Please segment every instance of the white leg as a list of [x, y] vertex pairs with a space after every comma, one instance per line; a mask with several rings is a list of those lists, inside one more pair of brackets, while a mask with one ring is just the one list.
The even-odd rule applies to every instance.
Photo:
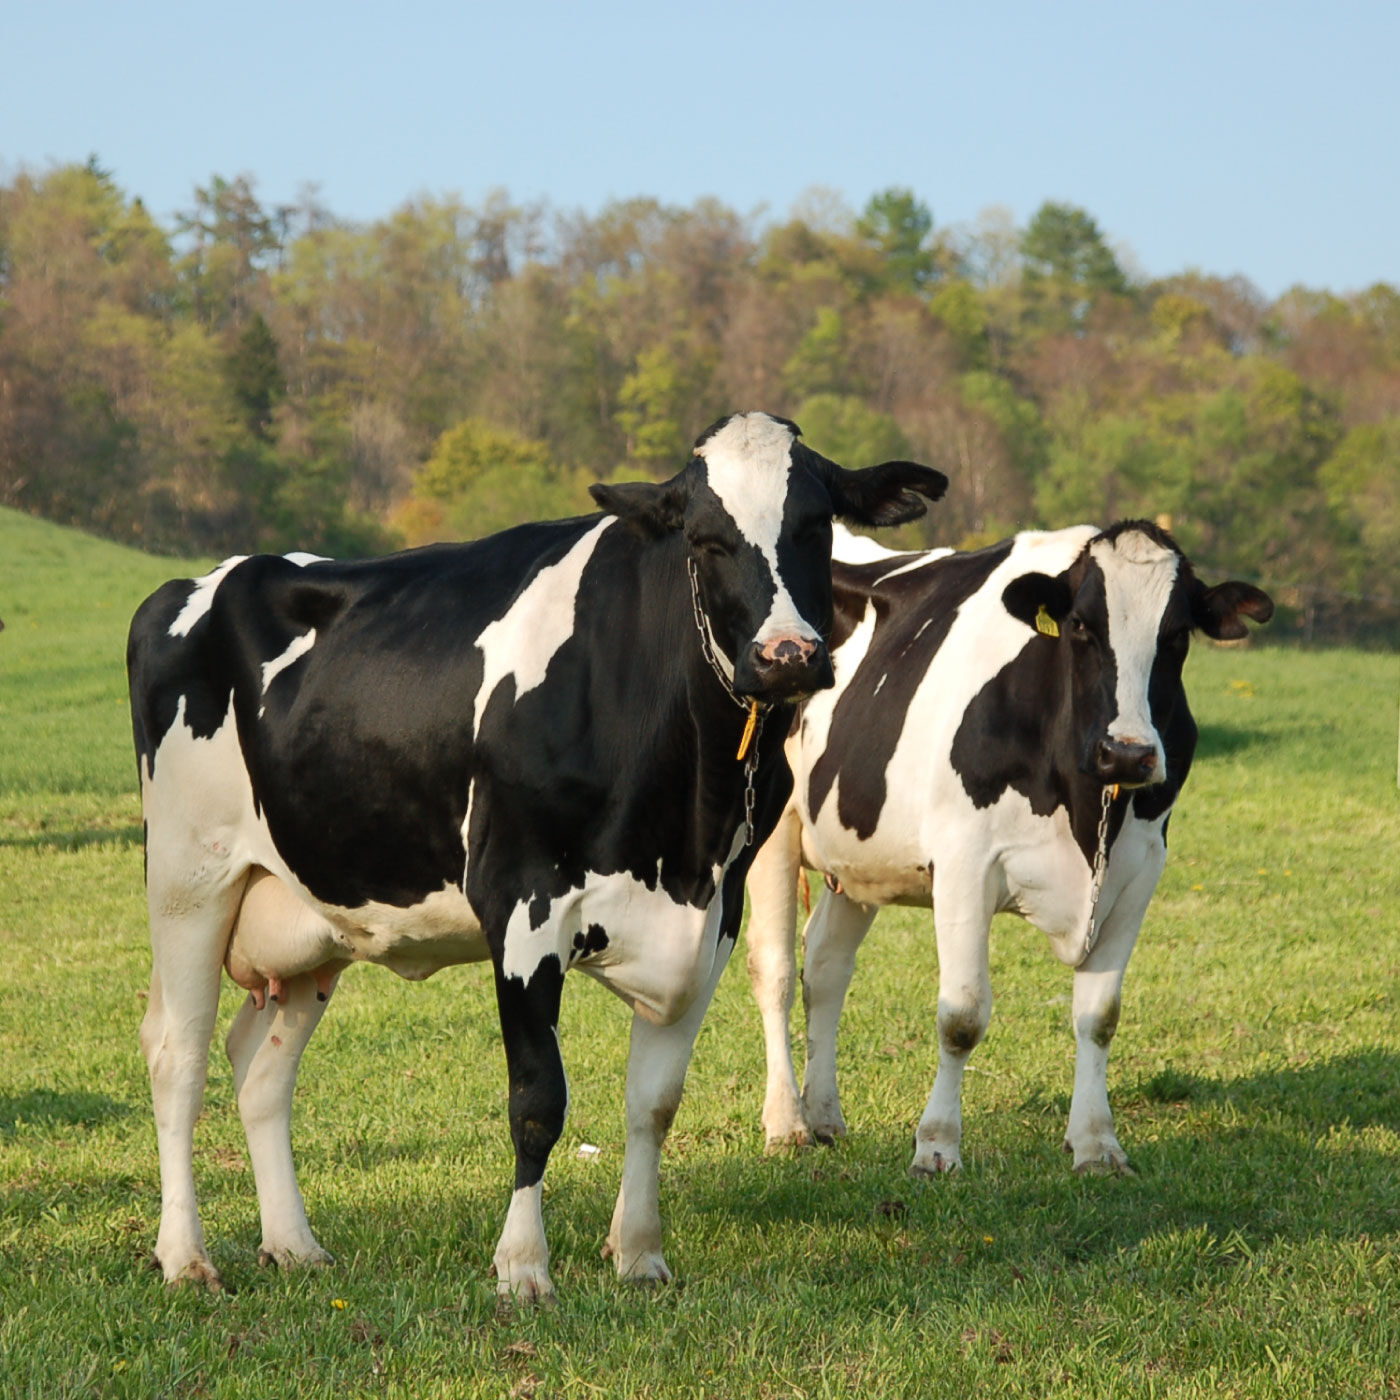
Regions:
[[633, 1015], [626, 1088], [627, 1137], [621, 1185], [602, 1257], [613, 1259], [620, 1278], [638, 1282], [669, 1282], [672, 1276], [662, 1253], [662, 1230], [659, 1208], [659, 1173], [661, 1148], [680, 1102], [695, 1039], [733, 945], [730, 940], [721, 937], [710, 979], [683, 1016], [670, 1026], [659, 1026]]
[[1149, 859], [1120, 896], [1102, 925], [1099, 938], [1087, 960], [1073, 973], [1072, 1018], [1076, 1040], [1075, 1079], [1064, 1148], [1073, 1154], [1075, 1172], [1131, 1172], [1129, 1161], [1117, 1138], [1107, 1092], [1107, 1069], [1110, 1045], [1119, 1023], [1122, 981], [1150, 898], [1155, 889], [1164, 860]]
[[961, 1085], [967, 1061], [989, 1025], [992, 1005], [989, 971], [988, 937], [992, 906], [983, 885], [955, 884], [953, 877], [940, 874], [947, 867], [957, 868], [957, 861], [935, 867], [934, 895], [940, 983], [937, 1021], [939, 1040], [938, 1067], [933, 1087], [917, 1129], [914, 1156], [910, 1170], [917, 1175], [934, 1175], [961, 1167]]
[[828, 1144], [846, 1135], [847, 1128], [841, 1109], [836, 1069], [836, 1048], [839, 1019], [853, 974], [856, 954], [877, 912], [875, 906], [859, 904], [837, 891], [824, 891], [804, 930], [803, 993], [807, 1027], [807, 1054], [802, 1095], [807, 1121], [816, 1140]]
[[139, 1034], [150, 1077], [160, 1163], [162, 1206], [155, 1255], [167, 1282], [195, 1281], [217, 1289], [222, 1284], [207, 1252], [199, 1217], [193, 1170], [193, 1132], [202, 1106], [210, 1048], [217, 1012], [224, 949], [241, 893], [241, 879], [232, 887], [175, 890], [153, 878], [150, 889], [153, 971], [148, 1003]]
[[796, 985], [795, 943], [798, 882], [807, 878], [800, 859], [801, 823], [795, 811], [789, 807], [769, 840], [756, 855], [747, 880], [751, 911], [745, 933], [748, 973], [762, 1019], [767, 1063], [767, 1084], [762, 1119], [768, 1146], [790, 1144], [805, 1145], [811, 1141], [800, 1099], [791, 1050], [790, 1021]]
[[292, 1100], [300, 1057], [327, 1006], [315, 979], [308, 973], [283, 981], [280, 998], [258, 1009], [251, 994], [245, 1001], [226, 1036], [226, 1050], [232, 1066], [237, 1101], [249, 1148], [259, 1200], [262, 1229], [260, 1261], [286, 1268], [302, 1264], [327, 1264], [332, 1257], [321, 1248], [311, 1231], [296, 1178], [290, 1136]]

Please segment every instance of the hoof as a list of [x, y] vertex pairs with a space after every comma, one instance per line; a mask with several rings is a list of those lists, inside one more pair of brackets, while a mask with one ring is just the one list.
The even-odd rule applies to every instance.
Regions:
[[1073, 1167], [1074, 1174], [1081, 1177], [1133, 1177], [1138, 1174], [1127, 1158], [1122, 1155], [1105, 1155], [1104, 1157], [1078, 1162]]
[[[217, 1270], [208, 1260], [193, 1260], [172, 1277], [166, 1277], [167, 1286], [174, 1288], [189, 1286], [201, 1287], [212, 1293], [220, 1293], [225, 1291], [225, 1286]], [[152, 1255], [150, 1261], [151, 1268], [164, 1270], [157, 1256]]]
[[780, 1136], [768, 1136], [765, 1145], [765, 1155], [772, 1155], [807, 1149], [813, 1145], [813, 1137], [805, 1127]]
[[521, 1313], [538, 1310], [550, 1310], [557, 1306], [557, 1296], [551, 1285], [547, 1290], [528, 1290], [524, 1287], [512, 1291], [499, 1285], [495, 1311], [497, 1321], [506, 1321]]
[[281, 1271], [290, 1271], [309, 1268], [328, 1268], [336, 1262], [331, 1254], [318, 1246], [312, 1251], [298, 1253], [288, 1249], [269, 1249], [261, 1246], [258, 1253], [258, 1264], [262, 1267], [274, 1267]]
[[603, 1245], [600, 1252], [602, 1260], [615, 1260], [620, 1281], [643, 1288], [650, 1288], [673, 1282], [673, 1276], [662, 1255], [654, 1251], [639, 1254], [626, 1268], [622, 1264], [618, 1249], [610, 1239]]
[[959, 1156], [949, 1153], [935, 1152], [925, 1159], [916, 1158], [909, 1168], [909, 1175], [918, 1178], [937, 1178], [951, 1175], [962, 1170], [962, 1164]]

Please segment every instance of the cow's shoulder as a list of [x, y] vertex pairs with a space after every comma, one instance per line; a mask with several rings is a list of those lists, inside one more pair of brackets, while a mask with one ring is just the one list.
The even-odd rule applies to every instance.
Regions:
[[839, 779], [837, 815], [842, 825], [866, 840], [875, 832], [892, 786], [889, 770], [904, 731], [910, 707], [960, 611], [1011, 554], [1011, 541], [976, 551], [959, 553], [943, 551], [887, 556], [853, 564], [832, 564], [838, 645], [848, 640], [867, 617], [872, 627], [864, 652], [854, 667], [838, 667], [840, 693], [835, 700], [823, 750], [810, 765], [807, 795], [808, 809], [815, 817]]

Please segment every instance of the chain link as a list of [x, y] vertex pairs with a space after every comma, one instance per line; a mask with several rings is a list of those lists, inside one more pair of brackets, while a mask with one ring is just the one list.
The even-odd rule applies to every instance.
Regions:
[[[702, 652], [727, 695], [741, 710], [749, 711], [750, 703], [740, 698], [734, 691], [731, 682], [722, 669], [714, 652], [708, 626], [700, 602], [698, 576], [693, 560], [687, 557], [686, 563], [690, 582], [694, 619], [700, 636]], [[767, 709], [767, 705], [757, 704], [755, 729], [744, 766], [745, 786], [744, 802], [745, 820], [745, 846], [752, 846], [754, 839], [755, 779], [759, 756], [759, 744]]]
[[1081, 963], [1090, 955], [1098, 939], [1099, 930], [1096, 926], [1097, 909], [1108, 862], [1108, 831], [1112, 803], [1119, 789], [1117, 785], [1106, 786], [1102, 790], [1100, 815], [1097, 832], [1097, 846], [1093, 867], [1090, 908]]

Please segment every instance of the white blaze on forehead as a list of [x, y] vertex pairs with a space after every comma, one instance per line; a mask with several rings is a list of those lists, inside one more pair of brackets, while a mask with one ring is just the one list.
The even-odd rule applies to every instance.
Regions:
[[1108, 621], [1108, 641], [1116, 668], [1116, 716], [1107, 728], [1110, 738], [1156, 745], [1160, 772], [1164, 770], [1165, 757], [1162, 742], [1151, 719], [1148, 685], [1157, 649], [1160, 624], [1178, 577], [1180, 555], [1139, 531], [1127, 531], [1112, 542], [1100, 540], [1090, 544], [1090, 554], [1103, 573]]
[[582, 536], [559, 561], [538, 571], [503, 617], [485, 627], [475, 643], [483, 656], [483, 676], [473, 704], [473, 734], [478, 733], [482, 713], [497, 685], [508, 675], [515, 677], [515, 700], [543, 682], [552, 657], [574, 632], [575, 604], [583, 572], [603, 531], [617, 522], [609, 515]]
[[736, 525], [741, 537], [760, 552], [769, 568], [776, 591], [769, 613], [754, 635], [759, 644], [777, 637], [794, 636], [817, 640], [817, 629], [800, 615], [779, 571], [777, 549], [788, 496], [794, 438], [791, 428], [762, 413], [737, 414], [697, 449], [706, 464], [708, 484]]

